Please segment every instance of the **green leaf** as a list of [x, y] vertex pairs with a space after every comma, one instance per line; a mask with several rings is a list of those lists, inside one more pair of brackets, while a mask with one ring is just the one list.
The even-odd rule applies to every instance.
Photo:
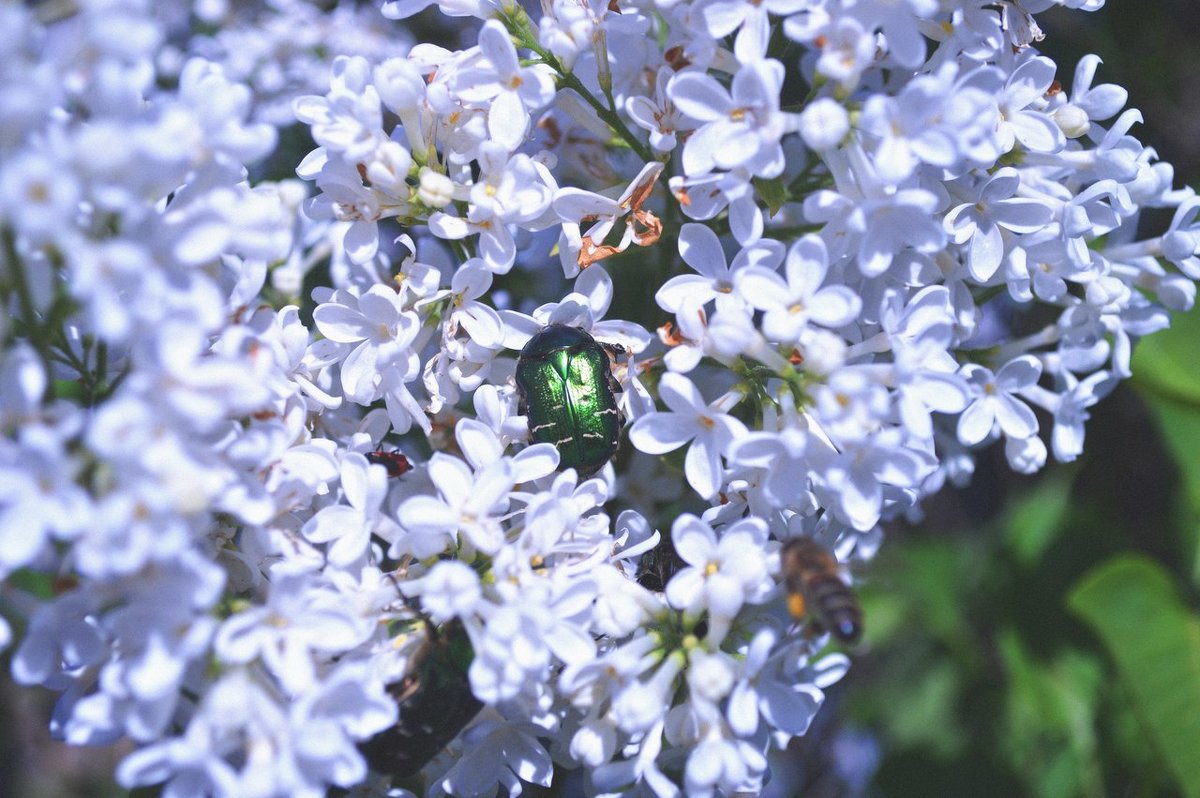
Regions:
[[876, 646], [893, 641], [896, 637], [911, 633], [911, 610], [903, 596], [897, 596], [884, 590], [868, 586], [859, 591], [860, 602], [864, 616], [864, 635], [870, 646]]
[[1149, 336], [1140, 341], [1135, 349], [1132, 365], [1135, 383], [1146, 393], [1193, 405], [1200, 412], [1200, 369], [1196, 368], [1195, 356], [1197, 344], [1200, 340], [1200, 304], [1186, 314], [1173, 314], [1170, 329]]
[[1070, 506], [1070, 492], [1073, 475], [1069, 469], [1060, 469], [1054, 475], [1040, 483], [1037, 489], [1020, 500], [1008, 515], [1005, 532], [1007, 544], [1022, 566], [1031, 567], [1041, 562], [1043, 554], [1064, 526]]
[[1003, 660], [1008, 679], [1004, 741], [1010, 761], [1029, 783], [1032, 793], [1047, 798], [1104, 795], [1102, 769], [1097, 752], [1096, 725], [1096, 704], [1103, 673], [1097, 656], [1066, 651], [1049, 664], [1038, 660], [1027, 651], [1014, 629], [1002, 629], [997, 636], [997, 650]]
[[928, 669], [913, 682], [907, 685], [905, 690], [893, 696], [891, 710], [885, 719], [889, 727], [889, 738], [899, 748], [926, 748], [940, 758], [951, 759], [960, 756], [969, 738], [956, 716], [956, 708], [961, 698], [962, 682], [961, 675], [950, 662], [942, 661], [930, 663]]
[[788, 200], [788, 193], [782, 179], [778, 177], [769, 180], [755, 177], [752, 181], [757, 191], [759, 197], [767, 206], [769, 215], [773, 217]]
[[1068, 598], [1068, 606], [1097, 633], [1131, 695], [1137, 711], [1165, 763], [1187, 796], [1200, 798], [1200, 680], [1200, 621], [1182, 604], [1170, 577], [1159, 565], [1140, 555], [1127, 554], [1114, 557], [1092, 570], [1077, 583]]
[[54, 394], [55, 398], [65, 399], [77, 404], [84, 404], [87, 397], [87, 392], [85, 387], [81, 381], [77, 379], [72, 380], [60, 379], [54, 379]]
[[1200, 512], [1200, 406], [1193, 406], [1168, 397], [1151, 394], [1146, 398], [1162, 434], [1163, 444], [1180, 470], [1189, 504], [1195, 511]]

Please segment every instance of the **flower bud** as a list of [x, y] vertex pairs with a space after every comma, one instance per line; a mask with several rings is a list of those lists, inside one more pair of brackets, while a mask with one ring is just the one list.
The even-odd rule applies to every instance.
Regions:
[[1083, 109], [1076, 105], [1069, 103], [1053, 111], [1053, 119], [1066, 137], [1072, 139], [1082, 137], [1090, 128], [1090, 120], [1087, 114]]
[[799, 119], [799, 132], [805, 143], [814, 150], [820, 151], [834, 148], [845, 138], [850, 128], [849, 117], [844, 107], [832, 99], [821, 98], [808, 105], [801, 113]]
[[444, 208], [451, 202], [454, 184], [449, 178], [426, 167], [422, 167], [419, 174], [420, 180], [418, 191], [418, 197], [423, 203], [432, 208]]

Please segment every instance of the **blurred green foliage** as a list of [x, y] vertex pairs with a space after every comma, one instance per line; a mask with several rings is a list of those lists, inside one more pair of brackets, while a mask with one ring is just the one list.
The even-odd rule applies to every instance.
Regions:
[[922, 522], [897, 529], [865, 577], [862, 589], [868, 639], [846, 685], [847, 725], [875, 736], [883, 754], [867, 795], [1075, 796], [1200, 796], [1200, 622], [1195, 561], [1200, 520], [1200, 365], [1192, 355], [1200, 341], [1200, 312], [1193, 312], [1139, 346], [1134, 364], [1136, 392], [1124, 387], [1095, 409], [1086, 456], [1076, 464], [1051, 466], [1038, 480], [1006, 475], [996, 457], [982, 456], [974, 487], [935, 499]]
[[[1200, 796], [1200, 401], [1200, 311], [1174, 318], [1172, 329], [1137, 343], [1133, 387], [1123, 386], [1093, 409], [1085, 454], [1073, 465], [1052, 464], [1036, 480], [1008, 474], [999, 451], [982, 456], [972, 486], [934, 498], [920, 523], [895, 526], [879, 556], [861, 580], [868, 638], [844, 685], [834, 690], [830, 703], [845, 705], [841, 734], [868, 735], [878, 748], [878, 766], [863, 789], [805, 790], [804, 795], [939, 796]], [[1060, 64], [1059, 78], [1069, 91], [1075, 62], [1088, 51], [1104, 58], [1096, 81], [1123, 84], [1146, 121], [1133, 132], [1176, 166], [1176, 183], [1200, 186], [1200, 38], [1194, 0], [1159, 0], [1149, 3], [1111, 3], [1094, 15], [1054, 9], [1039, 17], [1048, 37], [1038, 46]], [[1146, 235], [1163, 230], [1170, 217], [1149, 213], [1144, 219]]]

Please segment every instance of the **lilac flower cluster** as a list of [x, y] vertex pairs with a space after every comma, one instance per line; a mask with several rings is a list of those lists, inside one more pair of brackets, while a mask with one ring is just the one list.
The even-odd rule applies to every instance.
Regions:
[[[276, 0], [263, 5], [83, 0], [0, 8], [0, 384], [0, 610], [0, 645], [13, 645], [13, 678], [62, 692], [51, 730], [70, 743], [136, 742], [116, 774], [123, 786], [164, 785], [164, 795], [323, 796], [332, 785], [363, 794], [413, 795], [367, 764], [358, 746], [405, 717], [393, 686], [414, 679], [438, 634], [460, 627], [473, 652], [465, 675], [482, 711], [405, 786], [437, 796], [511, 795], [578, 768], [588, 795], [754, 795], [762, 788], [771, 750], [802, 734], [849, 662], [816, 626], [795, 623], [781, 587], [780, 540], [811, 535], [849, 564], [872, 557], [888, 518], [919, 515], [921, 499], [970, 475], [976, 448], [1001, 439], [1010, 465], [1025, 474], [1081, 453], [1088, 409], [1128, 375], [1132, 343], [1192, 306], [1200, 273], [1200, 201], [1129, 131], [1140, 118], [1117, 85], [1093, 84], [1099, 58], [1082, 59], [1066, 91], [1037, 45], [1035, 13], [1055, 4], [1094, 11], [1100, 0], [544, 0], [538, 16], [502, 0], [390, 0], [377, 9]], [[517, 352], [547, 323], [576, 326], [625, 353], [614, 362], [629, 444], [596, 476], [582, 480], [551, 444], [531, 444], [513, 376]], [[302, 181], [250, 182], [248, 168], [274, 153], [287, 106], [318, 145], [295, 168]], [[387, 36], [383, 25], [429, 7], [470, 21], [461, 51]], [[1175, 208], [1169, 229], [1138, 237], [1140, 209]], [[374, 453], [400, 445], [415, 468], [395, 478]]]

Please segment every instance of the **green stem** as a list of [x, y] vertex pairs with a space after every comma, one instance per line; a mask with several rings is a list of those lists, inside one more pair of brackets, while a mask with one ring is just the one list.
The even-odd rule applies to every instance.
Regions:
[[102, 382], [107, 379], [108, 361], [108, 349], [106, 341], [101, 341], [97, 344], [96, 367], [96, 372], [99, 380]]
[[84, 405], [92, 408], [98, 403], [103, 377], [103, 372], [98, 370], [95, 374], [87, 364], [88, 354], [88, 345], [84, 344], [84, 354], [82, 359], [75, 355], [61, 327], [56, 327], [54, 333], [56, 338], [55, 347], [59, 360], [67, 365], [79, 374], [86, 393]]
[[655, 160], [654, 156], [648, 147], [640, 142], [628, 128], [616, 113], [589, 92], [579, 79], [569, 72], [564, 72], [562, 67], [552, 55], [547, 52], [542, 56], [552, 60], [546, 62], [559, 73], [562, 84], [574, 90], [597, 111], [598, 116], [606, 122], [645, 163]]
[[53, 383], [51, 365], [52, 360], [49, 343], [46, 337], [46, 331], [42, 326], [24, 270], [23, 263], [16, 248], [15, 237], [10, 229], [4, 228], [2, 232], [3, 245], [5, 258], [9, 265], [9, 273], [17, 296], [26, 330], [43, 366], [46, 378], [46, 386], [43, 396], [45, 402], [53, 398]]
[[541, 60], [558, 74], [560, 85], [574, 90], [595, 110], [600, 118], [645, 162], [656, 160], [651, 150], [634, 135], [616, 113], [615, 106], [610, 93], [608, 98], [613, 107], [607, 106], [592, 94], [575, 75], [564, 67], [557, 57], [541, 46], [524, 10], [518, 7], [502, 11], [502, 18], [520, 46], [537, 54]]

